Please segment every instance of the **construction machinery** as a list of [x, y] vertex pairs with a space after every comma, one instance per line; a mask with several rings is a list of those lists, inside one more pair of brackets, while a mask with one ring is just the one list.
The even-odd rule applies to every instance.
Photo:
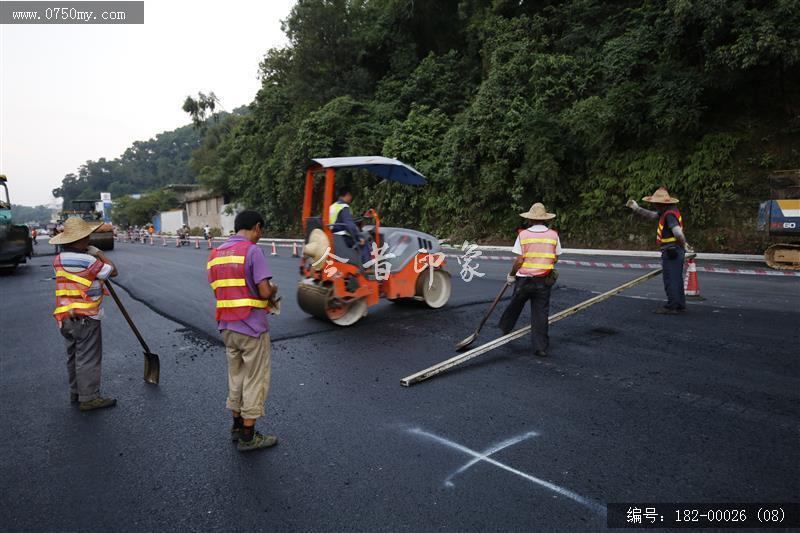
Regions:
[[800, 169], [773, 172], [770, 176], [770, 199], [760, 205], [759, 216], [759, 229], [767, 231], [771, 238], [776, 237], [784, 241], [769, 246], [765, 252], [765, 261], [771, 268], [783, 270], [800, 270]]
[[[102, 221], [102, 214], [95, 209], [95, 200], [72, 200], [72, 209], [62, 211], [61, 215], [62, 223], [69, 218], [78, 217], [90, 222]], [[105, 223], [90, 235], [90, 244], [103, 251], [113, 250], [114, 244], [113, 228], [111, 224]]]
[[[417, 170], [394, 159], [374, 156], [369, 157], [345, 157], [314, 159], [306, 172], [302, 220], [305, 239], [300, 269], [303, 278], [298, 285], [297, 299], [300, 306], [306, 313], [341, 326], [352, 325], [365, 316], [368, 309], [384, 297], [391, 301], [419, 301], [431, 308], [441, 308], [449, 300], [451, 289], [450, 275], [445, 269], [445, 257], [437, 238], [426, 233], [409, 229], [382, 226], [376, 209], [370, 209], [364, 213], [364, 218], [373, 221], [361, 229], [372, 253], [372, 261], [363, 264], [358, 248], [349, 244], [346, 236], [332, 233], [333, 220], [329, 220], [329, 209], [334, 200], [334, 186], [336, 171], [344, 169], [364, 169], [384, 179], [410, 185], [424, 185], [427, 181]], [[321, 202], [315, 196], [315, 181], [320, 175], [324, 180]], [[321, 216], [312, 216], [312, 209], [315, 205], [321, 208]]]
[[12, 217], [11, 204], [7, 186], [7, 176], [0, 174], [0, 271], [6, 273], [14, 270], [18, 264], [26, 262], [33, 254], [33, 245], [28, 226], [13, 224]]

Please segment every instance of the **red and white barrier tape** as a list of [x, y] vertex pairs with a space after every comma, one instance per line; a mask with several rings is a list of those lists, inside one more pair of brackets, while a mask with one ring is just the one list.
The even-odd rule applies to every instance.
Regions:
[[[752, 275], [794, 277], [800, 277], [800, 271], [782, 270], [752, 269], [745, 269], [725, 267], [703, 266], [696, 266], [697, 272], [703, 272], [725, 274]], [[660, 263], [629, 263], [559, 260], [559, 264], [583, 267], [600, 268], [631, 269], [653, 269], [662, 267]], [[490, 260], [509, 261], [514, 261], [517, 256], [490, 256], [482, 255], [473, 259], [477, 262], [486, 259]], [[463, 257], [455, 254], [447, 254], [447, 257], [454, 258], [460, 258]]]

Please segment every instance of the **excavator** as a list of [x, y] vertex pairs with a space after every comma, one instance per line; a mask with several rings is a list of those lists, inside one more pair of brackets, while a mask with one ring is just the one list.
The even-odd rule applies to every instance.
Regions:
[[18, 264], [26, 262], [33, 254], [33, 245], [28, 226], [13, 224], [11, 206], [7, 185], [7, 176], [0, 174], [0, 272], [9, 273], [16, 269]]
[[765, 261], [769, 267], [781, 270], [800, 270], [800, 169], [773, 172], [770, 176], [770, 199], [760, 205], [758, 224], [760, 230], [767, 231], [769, 236], [780, 238], [787, 242], [774, 243], [765, 250]]
[[[361, 228], [364, 235], [371, 241], [372, 261], [362, 264], [358, 248], [349, 246], [345, 236], [332, 233], [333, 220], [329, 220], [329, 209], [334, 200], [334, 184], [337, 171], [344, 169], [364, 169], [384, 179], [410, 185], [425, 185], [426, 179], [415, 169], [395, 159], [377, 156], [361, 157], [340, 157], [313, 159], [306, 172], [302, 222], [305, 239], [300, 267], [303, 278], [298, 285], [297, 298], [299, 306], [308, 314], [341, 326], [353, 325], [366, 315], [369, 307], [377, 304], [382, 296], [393, 302], [406, 301], [419, 301], [431, 308], [440, 308], [446, 304], [451, 294], [451, 276], [445, 269], [445, 256], [436, 237], [416, 230], [381, 226], [380, 216], [375, 209], [368, 209], [362, 217], [373, 222]], [[321, 202], [315, 202], [315, 184], [320, 176], [324, 181]], [[312, 216], [312, 208], [321, 203], [321, 216]]]

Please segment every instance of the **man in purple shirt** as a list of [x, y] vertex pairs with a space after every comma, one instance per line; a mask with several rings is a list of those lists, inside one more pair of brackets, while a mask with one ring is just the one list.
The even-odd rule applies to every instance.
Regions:
[[[261, 236], [264, 223], [263, 217], [255, 211], [242, 211], [235, 219], [235, 234], [213, 252], [209, 259], [209, 273], [218, 303], [218, 327], [225, 343], [228, 362], [228, 395], [226, 406], [233, 413], [232, 440], [237, 441], [240, 452], [270, 447], [278, 443], [274, 435], [263, 435], [254, 429], [255, 421], [264, 415], [264, 406], [270, 383], [271, 352], [268, 319], [269, 309], [274, 308], [278, 287], [271, 282], [272, 275], [263, 252], [257, 244]], [[242, 295], [251, 304], [220, 315], [220, 303], [234, 303], [240, 306]], [[241, 280], [242, 274], [249, 294], [234, 293], [231, 297], [231, 291], [241, 291], [243, 287], [229, 284], [237, 278]], [[229, 261], [244, 254], [243, 274], [241, 262]], [[222, 307], [228, 311], [232, 308]]]

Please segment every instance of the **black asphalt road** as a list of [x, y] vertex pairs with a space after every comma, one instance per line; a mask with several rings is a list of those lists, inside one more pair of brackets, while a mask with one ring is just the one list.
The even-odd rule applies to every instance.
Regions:
[[[800, 279], [701, 274], [702, 302], [692, 303], [686, 316], [653, 315], [662, 294], [658, 279], [557, 323], [551, 330], [551, 357], [531, 357], [528, 339], [521, 339], [432, 380], [409, 388], [400, 387], [400, 378], [453, 355], [453, 344], [470, 333], [502, 283], [508, 264], [481, 262], [484, 277], [464, 283], [453, 260], [454, 285], [451, 303], [440, 311], [382, 302], [358, 325], [342, 329], [305, 316], [293, 300], [298, 264], [284, 247], [269, 261], [284, 295], [282, 314], [273, 319], [273, 380], [261, 429], [279, 435], [278, 447], [243, 457], [229, 441], [224, 350], [211, 318], [211, 293], [205, 281], [206, 251], [119, 244], [112, 256], [120, 268], [121, 296], [162, 363], [160, 386], [143, 383], [141, 349], [109, 299], [104, 324], [104, 390], [120, 399], [116, 409], [83, 414], [69, 404], [62, 341], [52, 320], [51, 257], [39, 257], [0, 281], [0, 435], [0, 528], [4, 531], [223, 531], [597, 531], [605, 529], [603, 506], [608, 502], [640, 501], [689, 502], [797, 501], [800, 490], [799, 419]], [[563, 309], [644, 272], [563, 267], [551, 311]], [[493, 339], [497, 314], [480, 338]], [[494, 450], [487, 460], [470, 461]]]

